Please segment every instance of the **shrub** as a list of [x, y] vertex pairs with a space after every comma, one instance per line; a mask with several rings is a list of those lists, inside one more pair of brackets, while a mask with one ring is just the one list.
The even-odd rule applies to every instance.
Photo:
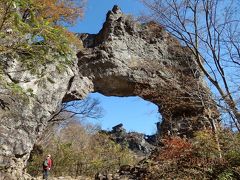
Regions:
[[158, 158], [160, 160], [178, 159], [184, 157], [185, 157], [191, 154], [192, 147], [191, 143], [186, 140], [176, 136], [177, 137], [174, 137], [168, 138], [163, 141], [164, 145], [163, 149], [160, 152]]

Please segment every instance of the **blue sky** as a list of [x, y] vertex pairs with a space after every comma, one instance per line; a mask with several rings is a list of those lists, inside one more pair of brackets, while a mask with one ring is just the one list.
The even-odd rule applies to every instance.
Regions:
[[158, 122], [159, 118], [158, 107], [152, 103], [144, 100], [139, 97], [115, 97], [111, 96], [109, 97], [102, 95], [98, 93], [90, 93], [90, 97], [99, 99], [100, 105], [103, 109], [103, 118], [96, 120], [91, 120], [90, 122], [97, 123], [101, 125], [103, 129], [107, 129], [111, 130], [111, 126], [112, 127], [122, 122], [127, 131], [134, 131], [141, 132], [147, 134], [154, 134], [156, 131], [156, 127], [154, 123]]
[[[147, 134], [152, 134], [156, 132], [155, 124], [159, 119], [159, 115], [157, 106], [149, 102], [145, 101], [139, 97], [107, 97], [102, 95], [98, 93], [93, 93], [88, 96], [99, 99], [100, 103], [104, 110], [104, 117], [100, 119], [96, 120], [90, 120], [90, 122], [96, 123], [100, 124], [103, 129], [110, 129], [114, 126], [122, 122], [127, 131], [134, 131], [141, 132]], [[87, 33], [98, 33], [102, 26], [105, 20], [107, 11], [111, 10], [114, 5], [118, 5], [124, 13], [129, 14], [136, 16], [140, 15], [140, 13], [144, 11], [143, 5], [137, 0], [89, 0], [87, 4], [85, 15], [83, 20], [79, 21], [75, 26], [69, 29], [74, 32]]]
[[122, 10], [124, 13], [129, 14], [136, 16], [140, 15], [141, 12], [144, 11], [144, 6], [138, 1], [140, 0], [88, 0], [87, 6], [85, 10], [85, 14], [83, 20], [78, 22], [74, 27], [69, 28], [71, 31], [76, 32], [97, 33], [101, 29], [102, 25], [104, 22], [106, 17], [106, 13], [113, 8], [114, 5], [118, 5]]

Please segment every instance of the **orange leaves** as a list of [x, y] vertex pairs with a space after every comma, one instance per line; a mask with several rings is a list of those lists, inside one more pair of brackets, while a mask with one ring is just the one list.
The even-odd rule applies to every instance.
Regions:
[[192, 147], [191, 143], [186, 140], [179, 137], [171, 137], [164, 140], [164, 145], [165, 145], [161, 151], [160, 152], [158, 157], [158, 160], [172, 160], [170, 159], [185, 157], [191, 154]]
[[[77, 38], [76, 38], [74, 34], [67, 31], [65, 27], [68, 25], [73, 25], [77, 20], [83, 16], [83, 11], [85, 3], [84, 4], [85, 0], [32, 0], [32, 4], [31, 9], [33, 15], [36, 20], [38, 29], [40, 30], [39, 36], [43, 37], [44, 41], [48, 44], [53, 44], [53, 42], [57, 42], [51, 47], [55, 46], [63, 52], [69, 51], [68, 45], [74, 44], [78, 49], [82, 47], [81, 41]], [[49, 30], [46, 32], [42, 30]]]
[[39, 17], [54, 23], [65, 23], [71, 25], [75, 23], [77, 19], [82, 17], [83, 16], [83, 12], [85, 1], [83, 0], [34, 0], [34, 4], [35, 2], [39, 7], [38, 11], [38, 15]]

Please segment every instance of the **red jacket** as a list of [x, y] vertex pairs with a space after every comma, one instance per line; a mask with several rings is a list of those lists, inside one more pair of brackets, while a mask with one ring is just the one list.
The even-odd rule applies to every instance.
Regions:
[[47, 159], [43, 162], [45, 162], [47, 160], [47, 166], [44, 165], [44, 163], [43, 164], [43, 169], [46, 170], [53, 168], [52, 167], [52, 159], [48, 158], [50, 159]]

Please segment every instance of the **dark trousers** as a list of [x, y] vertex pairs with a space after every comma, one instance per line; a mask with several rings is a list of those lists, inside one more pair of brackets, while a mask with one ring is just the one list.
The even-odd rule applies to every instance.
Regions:
[[49, 170], [45, 169], [43, 171], [43, 178], [44, 180], [48, 180]]

